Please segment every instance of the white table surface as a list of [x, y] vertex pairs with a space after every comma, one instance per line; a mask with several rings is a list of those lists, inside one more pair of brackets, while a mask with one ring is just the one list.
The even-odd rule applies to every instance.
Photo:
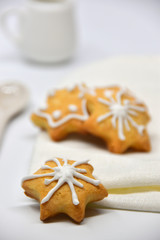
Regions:
[[[31, 95], [30, 107], [24, 113], [13, 119], [7, 128], [1, 145], [0, 154], [0, 187], [1, 191], [0, 206], [0, 212], [1, 216], [0, 225], [0, 239], [4, 240], [17, 239], [51, 239], [55, 238], [62, 239], [74, 239], [74, 234], [77, 239], [133, 239], [160, 240], [160, 214], [125, 211], [111, 210], [87, 210], [86, 218], [81, 225], [74, 224], [66, 217], [57, 217], [54, 222], [43, 224], [39, 219], [39, 209], [38, 205], [28, 199], [23, 195], [23, 191], [20, 187], [20, 181], [23, 176], [27, 174], [36, 136], [38, 131], [31, 123], [28, 116], [36, 104], [40, 102], [48, 89], [58, 85], [64, 77], [77, 68], [85, 65], [91, 62], [117, 55], [142, 54], [149, 55], [160, 54], [160, 2], [155, 0], [130, 1], [124, 0], [120, 1], [116, 0], [111, 1], [107, 0], [79, 0], [77, 3], [77, 21], [79, 28], [79, 45], [75, 59], [72, 61], [58, 65], [42, 65], [30, 63], [22, 58], [12, 44], [5, 38], [0, 29], [0, 83], [5, 80], [12, 79], [18, 80], [26, 85], [30, 89]], [[14, 1], [0, 0], [0, 12], [7, 6], [18, 5], [20, 1]], [[95, 221], [97, 224], [97, 229], [95, 229]]]

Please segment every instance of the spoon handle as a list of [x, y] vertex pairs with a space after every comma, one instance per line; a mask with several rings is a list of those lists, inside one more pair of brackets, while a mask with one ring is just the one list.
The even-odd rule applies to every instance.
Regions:
[[8, 122], [8, 119], [6, 115], [5, 114], [1, 114], [0, 112], [0, 145], [2, 140], [2, 139], [4, 132], [4, 131]]

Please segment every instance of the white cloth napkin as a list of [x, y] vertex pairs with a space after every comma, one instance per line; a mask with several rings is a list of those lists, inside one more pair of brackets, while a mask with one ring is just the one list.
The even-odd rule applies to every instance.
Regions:
[[109, 196], [105, 199], [96, 203], [97, 206], [121, 209], [126, 209], [146, 211], [160, 212], [160, 161], [153, 153], [152, 158], [144, 154], [140, 154], [118, 155], [108, 153], [106, 149], [98, 146], [98, 143], [87, 137], [76, 138], [72, 137], [61, 142], [52, 142], [46, 133], [42, 132], [38, 137], [35, 148], [33, 157], [30, 168], [30, 173], [32, 173], [38, 169], [45, 161], [54, 157], [66, 157], [69, 159], [76, 160], [89, 159], [94, 168], [94, 172], [93, 174], [96, 178], [101, 180], [102, 184], [109, 190]]
[[33, 173], [45, 160], [55, 157], [53, 156], [67, 157], [74, 160], [90, 159], [90, 163], [94, 166], [94, 175], [101, 180], [104, 185], [109, 191], [109, 196], [96, 204], [99, 206], [114, 208], [135, 210], [160, 212], [160, 129], [159, 125], [160, 121], [160, 113], [159, 109], [160, 95], [160, 57], [124, 57], [119, 58], [111, 58], [75, 71], [71, 75], [64, 79], [62, 86], [66, 85], [67, 86], [80, 82], [84, 82], [90, 86], [104, 85], [115, 85], [117, 83], [130, 89], [147, 104], [152, 120], [148, 127], [148, 129], [151, 139], [152, 151], [149, 153], [129, 153], [121, 155], [112, 154], [107, 151], [103, 144], [98, 142], [89, 136], [85, 136], [69, 137], [65, 140], [57, 143], [55, 142], [51, 142], [46, 133], [42, 133], [38, 136], [32, 161], [30, 171]]

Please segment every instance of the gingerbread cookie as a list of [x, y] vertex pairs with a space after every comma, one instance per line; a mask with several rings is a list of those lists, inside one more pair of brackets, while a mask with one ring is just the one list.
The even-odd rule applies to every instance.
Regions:
[[86, 100], [84, 96], [87, 92], [94, 96], [94, 90], [88, 88], [84, 85], [78, 85], [71, 88], [54, 91], [51, 92], [47, 99], [47, 104], [45, 109], [41, 109], [32, 114], [31, 118], [34, 124], [48, 131], [49, 134], [52, 139], [57, 141], [62, 139], [66, 137], [69, 133], [76, 132], [81, 133], [85, 133], [83, 126], [84, 122], [88, 119], [89, 115], [86, 106]]
[[39, 201], [40, 203], [40, 219], [43, 220], [56, 215], [59, 213], [65, 213], [77, 222], [81, 222], [84, 218], [86, 205], [91, 202], [101, 200], [108, 195], [107, 191], [100, 182], [101, 181], [97, 180], [92, 176], [93, 168], [89, 163], [88, 165], [88, 160], [78, 162], [65, 159], [54, 158], [46, 162], [44, 166], [32, 175], [24, 178], [22, 181], [22, 186], [24, 189], [26, 195]]
[[87, 102], [87, 108], [89, 112], [90, 116], [85, 122], [84, 127], [88, 132], [101, 138], [105, 141], [108, 148], [111, 152], [118, 153], [122, 153], [131, 148], [136, 150], [145, 151], [150, 151], [150, 143], [146, 128], [146, 126], [150, 118], [147, 111], [147, 107], [143, 103], [139, 101], [128, 91], [119, 87], [110, 87], [108, 88], [102, 88], [96, 89], [96, 96], [91, 96], [90, 94], [86, 94]]

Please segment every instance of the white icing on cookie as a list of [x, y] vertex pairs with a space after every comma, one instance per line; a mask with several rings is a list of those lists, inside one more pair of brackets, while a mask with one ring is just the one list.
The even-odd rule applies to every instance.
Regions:
[[61, 110], [55, 110], [52, 114], [54, 119], [57, 120], [61, 117], [62, 113]]
[[117, 93], [116, 100], [114, 100], [111, 95], [107, 93], [108, 97], [105, 95], [110, 101], [104, 100], [106, 99], [98, 98], [98, 100], [99, 102], [107, 106], [109, 110], [107, 113], [102, 115], [97, 118], [97, 122], [101, 122], [106, 119], [110, 117], [112, 117], [112, 125], [115, 129], [116, 127], [116, 120], [118, 120], [118, 135], [121, 140], [125, 140], [126, 139], [124, 135], [123, 124], [127, 130], [128, 131], [130, 131], [130, 128], [129, 123], [136, 128], [138, 132], [142, 135], [144, 130], [145, 126], [141, 125], [139, 125], [133, 120], [132, 116], [136, 116], [139, 114], [136, 112], [145, 112], [145, 108], [143, 107], [132, 105], [129, 100], [124, 100], [122, 104], [121, 96], [126, 92], [124, 91], [126, 90], [122, 89]]
[[87, 93], [88, 93], [95, 96], [96, 94], [95, 89], [93, 88], [89, 88], [80, 83], [76, 85], [67, 86], [67, 88], [66, 89], [70, 92], [72, 92], [76, 87], [77, 86], [79, 90], [80, 91], [78, 96], [79, 98], [83, 98], [86, 92]]
[[86, 93], [90, 94], [94, 96], [96, 95], [95, 89], [93, 88], [89, 88], [85, 86], [82, 85], [84, 84], [78, 84], [79, 92], [80, 90], [79, 97], [79, 98], [83, 98]]
[[54, 122], [54, 121], [51, 115], [47, 113], [43, 112], [39, 110], [36, 112], [34, 113], [38, 116], [46, 119], [48, 123], [48, 125], [52, 128], [56, 128], [62, 125], [72, 119], [76, 119], [82, 121], [83, 121], [87, 120], [89, 116], [87, 111], [86, 104], [86, 100], [84, 99], [83, 98], [81, 106], [83, 114], [82, 115], [74, 113], [70, 113], [63, 118], [58, 121]]
[[78, 109], [76, 105], [72, 104], [71, 103], [68, 107], [68, 108], [70, 111], [71, 112], [76, 112]]
[[25, 177], [22, 180], [22, 184], [24, 181], [43, 177], [53, 177], [48, 179], [48, 178], [44, 180], [44, 184], [47, 185], [57, 180], [57, 184], [50, 190], [46, 196], [42, 199], [41, 204], [48, 202], [53, 195], [64, 183], [68, 184], [71, 191], [72, 197], [72, 201], [74, 205], [78, 205], [80, 203], [79, 202], [74, 186], [75, 185], [81, 188], [83, 188], [83, 184], [76, 180], [75, 178], [81, 179], [84, 181], [94, 185], [97, 186], [101, 183], [99, 182], [101, 181], [93, 179], [82, 174], [80, 173], [84, 173], [88, 172], [84, 169], [78, 168], [75, 167], [83, 164], [87, 164], [89, 160], [78, 161], [80, 162], [74, 162], [72, 165], [68, 164], [68, 163], [67, 159], [63, 159], [64, 163], [65, 164], [61, 165], [58, 159], [54, 158], [53, 160], [48, 160], [50, 161], [54, 161], [57, 165], [58, 166], [53, 168], [47, 165], [43, 165], [41, 169], [45, 169], [50, 170], [53, 172], [42, 174], [37, 174]]
[[104, 92], [104, 96], [110, 99], [112, 97], [113, 91], [111, 90], [105, 90]]

